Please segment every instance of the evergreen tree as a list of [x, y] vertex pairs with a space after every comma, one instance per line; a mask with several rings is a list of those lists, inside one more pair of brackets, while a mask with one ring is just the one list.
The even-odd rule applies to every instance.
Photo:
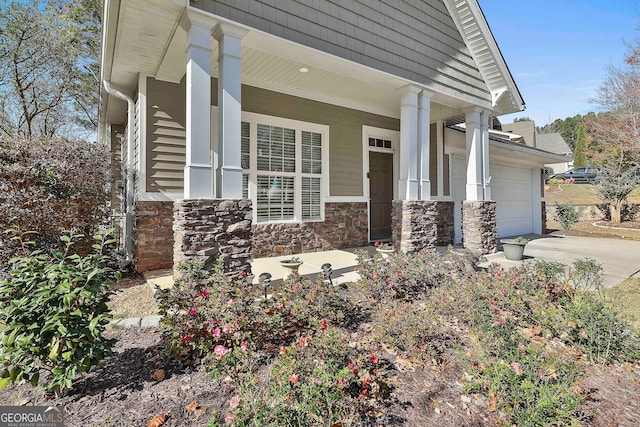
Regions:
[[575, 146], [574, 151], [574, 158], [573, 162], [574, 166], [587, 166], [587, 158], [585, 152], [587, 135], [583, 124], [578, 127]]

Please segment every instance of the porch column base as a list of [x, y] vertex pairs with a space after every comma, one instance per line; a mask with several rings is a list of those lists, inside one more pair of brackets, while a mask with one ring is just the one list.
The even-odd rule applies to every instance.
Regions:
[[174, 201], [174, 217], [173, 228], [175, 240], [174, 245], [174, 277], [177, 276], [177, 264], [182, 261], [199, 259], [203, 261], [204, 267], [209, 270], [214, 267], [218, 259], [222, 259], [225, 273], [229, 275], [251, 274], [252, 248], [252, 210], [251, 201], [235, 199], [190, 199]]
[[404, 253], [414, 253], [426, 249], [433, 250], [438, 245], [452, 244], [454, 235], [453, 210], [453, 202], [429, 201], [393, 201], [392, 216], [392, 231], [394, 244]]
[[496, 210], [496, 201], [464, 201], [462, 209], [462, 223], [463, 245], [465, 248], [485, 254], [494, 253], [497, 251], [497, 233]]

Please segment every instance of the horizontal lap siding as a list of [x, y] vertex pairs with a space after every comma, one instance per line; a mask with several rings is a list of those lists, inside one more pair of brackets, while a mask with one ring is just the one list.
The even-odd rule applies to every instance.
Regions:
[[185, 156], [186, 121], [186, 86], [184, 81], [180, 84], [173, 84], [147, 78], [147, 162], [146, 166], [147, 180], [147, 192], [183, 192]]
[[[399, 130], [399, 120], [261, 89], [243, 85], [242, 92], [242, 107], [243, 111], [320, 124], [329, 126], [330, 158], [330, 196], [362, 196], [362, 125]], [[183, 172], [185, 157], [185, 85], [162, 82], [149, 78], [147, 82], [147, 124], [147, 192], [181, 192], [183, 188]], [[218, 102], [214, 92], [212, 99], [213, 105]], [[217, 88], [217, 81], [213, 78], [212, 87]]]
[[192, 3], [193, 6], [288, 40], [426, 85], [435, 90], [449, 94], [461, 95], [471, 100], [490, 102], [490, 95], [476, 66], [442, 0], [429, 1], [369, 0], [335, 2], [324, 0], [204, 0]]

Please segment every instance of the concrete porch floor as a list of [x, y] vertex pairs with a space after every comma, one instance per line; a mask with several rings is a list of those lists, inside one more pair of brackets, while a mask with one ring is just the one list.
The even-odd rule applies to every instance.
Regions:
[[[354, 271], [357, 264], [357, 251], [367, 251], [371, 255], [376, 252], [374, 246], [355, 248], [281, 256], [254, 259], [251, 265], [254, 276], [253, 283], [257, 284], [259, 275], [266, 272], [272, 275], [272, 282], [279, 282], [290, 275], [291, 270], [281, 265], [280, 261], [298, 257], [302, 263], [298, 270], [299, 275], [315, 280], [322, 270], [321, 266], [326, 263], [330, 263], [332, 268], [332, 280], [334, 284], [352, 282], [358, 279], [358, 274]], [[149, 285], [155, 289], [155, 284], [163, 289], [173, 286], [172, 269], [145, 272], [143, 275]]]
[[[480, 263], [479, 267], [486, 267], [492, 263], [497, 263], [506, 269], [538, 259], [569, 264], [578, 259], [591, 258], [603, 266], [604, 287], [613, 286], [631, 277], [640, 277], [640, 241], [632, 241], [621, 239], [616, 239], [547, 235], [526, 235], [530, 240], [525, 249], [525, 259], [521, 261], [511, 261], [506, 259], [502, 251], [486, 256], [486, 262]], [[299, 267], [299, 274], [314, 280], [321, 271], [321, 266], [325, 263], [331, 263], [333, 271], [332, 277], [334, 284], [352, 282], [358, 279], [358, 274], [354, 271], [357, 264], [357, 257], [355, 253], [358, 249], [367, 251], [371, 254], [375, 253], [375, 246], [310, 253], [255, 259], [252, 264], [252, 270], [254, 274], [254, 283], [258, 283], [258, 276], [266, 271], [272, 275], [272, 281], [279, 281], [286, 277], [291, 271], [280, 264], [281, 260], [297, 257], [304, 263]], [[145, 273], [144, 277], [153, 288], [157, 283], [162, 289], [173, 285], [172, 270], [160, 270]], [[437, 247], [438, 252], [445, 253], [448, 247]], [[461, 250], [457, 245], [453, 250]]]

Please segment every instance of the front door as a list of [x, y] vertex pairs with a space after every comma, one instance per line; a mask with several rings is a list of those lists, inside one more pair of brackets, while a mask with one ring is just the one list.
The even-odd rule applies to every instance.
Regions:
[[370, 213], [370, 238], [372, 241], [385, 240], [390, 240], [392, 236], [391, 220], [393, 192], [393, 154], [370, 151], [369, 156]]

